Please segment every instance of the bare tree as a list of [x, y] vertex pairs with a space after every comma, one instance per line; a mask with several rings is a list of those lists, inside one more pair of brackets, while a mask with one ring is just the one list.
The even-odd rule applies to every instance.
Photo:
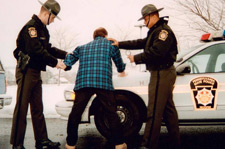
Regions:
[[70, 49], [75, 47], [78, 43], [76, 40], [78, 35], [78, 34], [73, 33], [70, 29], [69, 31], [69, 27], [62, 27], [60, 28], [59, 28], [53, 31], [52, 35], [51, 36], [53, 45], [59, 48], [67, 51], [70, 50]]
[[180, 50], [184, 50], [185, 49], [187, 50], [194, 45], [199, 44], [200, 39], [202, 34], [207, 33], [212, 33], [213, 31], [220, 30], [224, 29], [225, 21], [224, 15], [225, 15], [224, 9], [225, 4], [225, 0], [173, 0], [169, 6], [167, 7], [170, 11], [172, 20], [169, 22], [175, 25], [171, 26], [175, 32], [177, 36], [178, 41], [179, 45], [178, 46]]
[[[78, 45], [77, 38], [78, 34], [73, 33], [70, 29], [69, 31], [69, 27], [63, 27], [59, 28], [53, 31], [53, 32], [51, 36], [52, 43], [54, 46], [59, 48], [60, 49], [67, 51], [73, 49]], [[61, 69], [59, 69], [58, 78], [58, 85], [60, 85], [61, 71]]]
[[179, 7], [181, 12], [182, 11], [188, 17], [184, 19], [186, 20], [186, 21], [189, 26], [196, 31], [204, 32], [206, 32], [204, 33], [223, 29], [225, 24], [225, 17], [224, 19], [225, 11], [224, 13], [225, 0], [189, 0], [185, 1], [175, 0], [175, 1], [180, 7]]

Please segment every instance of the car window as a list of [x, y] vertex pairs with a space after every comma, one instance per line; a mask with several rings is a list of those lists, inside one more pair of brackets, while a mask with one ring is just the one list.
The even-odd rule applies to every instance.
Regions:
[[205, 44], [200, 44], [198, 45], [197, 45], [187, 49], [185, 49], [178, 53], [177, 57], [177, 61], [178, 60], [182, 58], [189, 53], [198, 48], [204, 45]]
[[190, 66], [191, 70], [190, 74], [191, 73], [195, 74], [206, 73], [221, 72], [225, 72], [225, 44], [223, 43], [219, 44], [216, 44], [208, 47], [204, 49], [190, 58], [184, 63], [186, 63]]
[[215, 72], [225, 72], [225, 53], [223, 53], [218, 56], [215, 68]]
[[206, 68], [207, 64], [206, 61], [207, 63], [209, 59], [209, 55], [198, 55], [193, 57], [187, 61], [188, 63], [191, 67], [191, 73], [205, 73]]

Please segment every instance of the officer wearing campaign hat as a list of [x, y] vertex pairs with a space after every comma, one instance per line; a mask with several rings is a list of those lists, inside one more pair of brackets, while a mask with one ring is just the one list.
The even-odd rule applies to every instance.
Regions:
[[157, 9], [153, 4], [148, 4], [143, 7], [141, 11], [142, 16], [139, 21], [144, 19], [144, 24], [149, 30], [146, 38], [142, 39], [135, 40], [123, 41], [119, 42], [114, 39], [109, 39], [114, 41], [113, 45], [115, 45], [122, 49], [144, 49], [144, 52], [136, 55], [129, 55], [130, 62], [134, 62], [137, 64], [146, 64], [146, 68], [150, 73], [150, 80], [148, 94], [149, 94], [149, 98], [147, 110], [147, 119], [143, 139], [141, 146], [144, 148], [157, 149], [159, 140], [161, 123], [163, 118], [168, 129], [169, 136], [171, 140], [170, 143], [171, 148], [176, 148], [176, 149], [180, 147], [180, 140], [178, 122], [178, 116], [173, 100], [173, 94], [172, 94], [176, 77], [176, 73], [175, 68], [173, 65], [176, 60], [176, 56], [178, 52], [177, 47], [177, 41], [175, 36], [171, 28], [167, 25], [168, 21], [165, 17], [159, 18], [159, 12], [164, 8]]
[[146, 5], [142, 8], [141, 13], [142, 13], [142, 17], [139, 19], [137, 20], [139, 21], [143, 19], [144, 19], [144, 17], [152, 13], [157, 12], [158, 12], [164, 9], [164, 8], [157, 9], [154, 5], [151, 4], [147, 4], [149, 5]]
[[[44, 116], [43, 111], [42, 92], [42, 88], [41, 71], [46, 71], [46, 66], [54, 67], [58, 68], [62, 68], [66, 65], [62, 61], [57, 59], [65, 59], [67, 52], [64, 51], [52, 46], [49, 42], [50, 36], [48, 30], [46, 26], [53, 22], [57, 16], [60, 11], [60, 6], [57, 1], [53, 0], [48, 0], [44, 3], [40, 2], [42, 6], [39, 15], [33, 15], [30, 21], [24, 25], [19, 34], [16, 42], [17, 46], [13, 54], [17, 61], [16, 74], [17, 90], [17, 96], [16, 105], [14, 110], [10, 143], [13, 145], [13, 149], [22, 149], [26, 148], [23, 146], [24, 142], [26, 127], [26, 118], [28, 110], [28, 106], [30, 105], [31, 116], [33, 125], [34, 136], [36, 141], [35, 146], [37, 149], [48, 148], [54, 149], [60, 146], [60, 142], [53, 142], [49, 140]], [[26, 62], [24, 60], [26, 56]]]
[[[51, 14], [52, 14], [57, 18], [60, 20], [61, 20], [61, 18], [57, 16], [60, 11], [60, 6], [58, 2], [54, 0], [48, 0], [44, 3], [43, 4], [40, 0], [39, 2], [42, 6], [50, 12], [49, 18], [48, 21], [50, 18]], [[48, 23], [49, 25], [49, 22]]]

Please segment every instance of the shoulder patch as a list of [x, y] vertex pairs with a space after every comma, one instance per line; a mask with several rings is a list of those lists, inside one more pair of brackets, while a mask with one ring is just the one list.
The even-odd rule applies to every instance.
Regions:
[[30, 27], [29, 29], [28, 27], [28, 31], [31, 38], [33, 38], [37, 37], [37, 32], [35, 28], [36, 27]]
[[168, 32], [165, 30], [161, 30], [161, 32], [159, 34], [158, 40], [159, 39], [163, 41], [165, 41], [166, 40], [168, 36]]

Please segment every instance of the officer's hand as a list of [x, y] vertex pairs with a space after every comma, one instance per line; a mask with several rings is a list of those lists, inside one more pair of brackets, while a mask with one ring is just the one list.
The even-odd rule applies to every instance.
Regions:
[[113, 41], [112, 45], [115, 46], [119, 47], [119, 42], [116, 40], [112, 38], [107, 38], [107, 40], [112, 41]]
[[62, 60], [58, 60], [58, 62], [56, 66], [56, 68], [61, 69], [66, 69], [67, 66], [64, 64]]
[[128, 55], [128, 58], [132, 64], [134, 61], [134, 56], [132, 55]]

